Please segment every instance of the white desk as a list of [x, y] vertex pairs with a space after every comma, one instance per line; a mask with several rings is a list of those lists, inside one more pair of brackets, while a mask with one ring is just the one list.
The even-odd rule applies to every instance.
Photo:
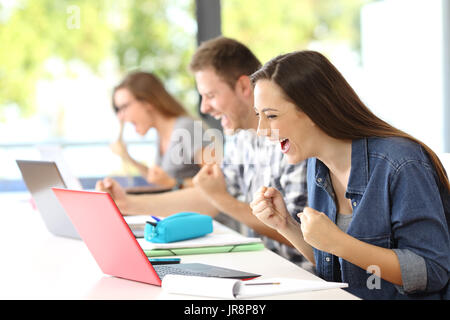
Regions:
[[[197, 297], [165, 294], [159, 287], [104, 275], [99, 268], [84, 243], [79, 240], [68, 239], [54, 236], [47, 231], [38, 212], [33, 210], [28, 200], [29, 194], [0, 194], [1, 209], [0, 214], [0, 245], [1, 251], [0, 274], [0, 299], [187, 299], [191, 300]], [[264, 249], [260, 251], [248, 252], [181, 256], [183, 262], [200, 262], [262, 274], [261, 278], [282, 276], [303, 279], [321, 279], [268, 250]], [[327, 290], [268, 297], [263, 299], [358, 299], [342, 289]]]

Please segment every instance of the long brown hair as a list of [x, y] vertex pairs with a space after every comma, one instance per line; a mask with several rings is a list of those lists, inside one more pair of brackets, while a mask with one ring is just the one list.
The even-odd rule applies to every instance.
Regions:
[[428, 146], [404, 132], [392, 126], [375, 115], [368, 109], [342, 75], [326, 57], [316, 51], [296, 51], [273, 58], [251, 76], [253, 84], [262, 79], [270, 80], [277, 84], [285, 94], [285, 98], [293, 103], [302, 111], [322, 130], [331, 137], [338, 139], [358, 139], [368, 137], [401, 137], [409, 139], [420, 145], [426, 152], [435, 168], [439, 180], [446, 189], [450, 191], [449, 181], [444, 168], [438, 157]]
[[114, 88], [112, 96], [112, 106], [117, 113], [118, 109], [114, 102], [114, 95], [117, 90], [124, 88], [129, 90], [137, 100], [147, 102], [151, 104], [156, 108], [164, 115], [168, 117], [175, 117], [187, 115], [186, 111], [182, 106], [172, 95], [168, 93], [161, 81], [154, 75], [147, 72], [138, 71], [129, 74], [123, 79], [121, 83]]

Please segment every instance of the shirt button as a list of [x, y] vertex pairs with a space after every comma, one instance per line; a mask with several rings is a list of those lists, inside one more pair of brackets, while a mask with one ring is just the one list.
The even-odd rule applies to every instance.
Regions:
[[356, 206], [357, 204], [357, 202], [355, 200], [353, 203], [353, 206]]
[[320, 183], [322, 182], [322, 178], [317, 178], [317, 182]]
[[325, 260], [326, 262], [330, 262], [331, 258], [330, 260], [330, 257], [326, 257]]

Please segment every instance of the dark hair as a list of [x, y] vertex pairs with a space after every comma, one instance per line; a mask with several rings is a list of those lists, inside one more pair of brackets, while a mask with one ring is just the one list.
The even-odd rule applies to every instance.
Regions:
[[401, 137], [409, 139], [420, 145], [429, 156], [436, 170], [439, 180], [446, 189], [450, 191], [449, 181], [445, 171], [438, 157], [428, 146], [404, 132], [395, 128], [375, 115], [368, 109], [342, 75], [326, 57], [316, 51], [298, 51], [278, 56], [269, 61], [259, 70], [250, 77], [254, 85], [259, 80], [266, 79], [274, 82], [281, 88], [287, 100], [293, 103], [302, 111], [322, 130], [331, 137], [338, 139], [358, 139], [366, 137]]
[[240, 76], [245, 75], [249, 76], [261, 67], [261, 63], [251, 51], [244, 45], [236, 40], [220, 36], [202, 43], [192, 57], [189, 67], [192, 72], [200, 71], [212, 67], [219, 76], [233, 89]]
[[171, 95], [167, 91], [160, 80], [153, 74], [146, 72], [137, 71], [129, 74], [123, 79], [121, 83], [114, 88], [112, 95], [112, 104], [115, 112], [118, 113], [118, 108], [115, 104], [114, 99], [114, 95], [117, 90], [124, 88], [129, 90], [138, 101], [145, 101], [151, 104], [159, 110], [164, 116], [176, 116], [187, 115], [186, 111], [178, 101]]

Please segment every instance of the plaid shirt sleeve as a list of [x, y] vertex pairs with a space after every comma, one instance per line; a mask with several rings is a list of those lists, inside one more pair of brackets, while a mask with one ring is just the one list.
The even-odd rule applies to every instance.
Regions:
[[221, 166], [222, 171], [226, 181], [227, 191], [235, 198], [240, 200], [245, 198], [242, 191], [241, 184], [241, 180], [242, 174], [239, 174], [243, 171], [242, 162], [238, 159], [241, 159], [240, 154], [236, 145], [236, 137], [229, 137], [225, 145], [224, 156]]
[[298, 213], [302, 212], [307, 203], [307, 187], [306, 176], [307, 162], [305, 161], [294, 165], [287, 163], [287, 162], [283, 155], [279, 162], [279, 167], [280, 173], [274, 180], [274, 186], [282, 193], [287, 209], [297, 222], [301, 222], [297, 216]]
[[[276, 152], [274, 157], [272, 159], [272, 185], [282, 193], [287, 209], [293, 218], [298, 222], [301, 222], [297, 215], [300, 212], [302, 212], [307, 203], [306, 161], [293, 165], [289, 164], [281, 152]], [[301, 264], [305, 262], [305, 259], [296, 249], [270, 239], [265, 241], [267, 247], [292, 262]]]

